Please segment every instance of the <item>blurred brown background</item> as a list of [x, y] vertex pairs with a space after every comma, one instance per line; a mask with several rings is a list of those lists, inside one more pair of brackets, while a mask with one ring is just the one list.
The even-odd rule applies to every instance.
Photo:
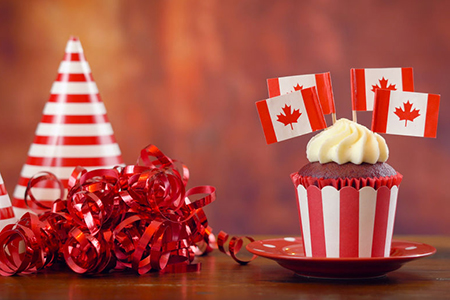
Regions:
[[[338, 118], [351, 118], [350, 83], [350, 68], [381, 67], [413, 67], [416, 91], [441, 94], [441, 105], [437, 139], [384, 135], [390, 147], [389, 163], [405, 176], [400, 191], [395, 234], [413, 233], [450, 234], [450, 194], [448, 180], [450, 161], [450, 105], [449, 63], [450, 49], [450, 2], [437, 0], [419, 1], [332, 1], [328, 0], [312, 1], [224, 1], [214, 0], [192, 1], [0, 1], [0, 169], [11, 197], [39, 122], [67, 42], [71, 35], [79, 36], [126, 163], [134, 163], [141, 149], [149, 143], [156, 144], [166, 155], [183, 161], [191, 171], [190, 187], [207, 184], [217, 187], [218, 200], [205, 209], [215, 233], [223, 230], [233, 234], [300, 234], [295, 193], [289, 175], [307, 163], [305, 152], [307, 142], [313, 134], [266, 146], [254, 102], [267, 98], [266, 78], [331, 71]], [[370, 127], [371, 113], [358, 113], [358, 122]]]

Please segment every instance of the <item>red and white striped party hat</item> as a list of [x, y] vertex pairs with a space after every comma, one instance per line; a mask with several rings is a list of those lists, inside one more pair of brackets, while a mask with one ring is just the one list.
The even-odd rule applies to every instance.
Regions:
[[[18, 218], [28, 211], [24, 198], [27, 185], [31, 178], [40, 172], [51, 172], [61, 181], [66, 189], [69, 177], [76, 166], [81, 166], [89, 170], [101, 168], [109, 168], [123, 164], [120, 148], [116, 142], [112, 127], [107, 117], [105, 107], [100, 97], [97, 86], [93, 79], [90, 67], [85, 58], [81, 44], [77, 37], [71, 37], [66, 46], [64, 58], [59, 66], [57, 78], [52, 86], [49, 99], [44, 108], [42, 118], [36, 129], [35, 138], [29, 149], [28, 158], [21, 171], [21, 175], [13, 195], [13, 207]], [[54, 183], [48, 181], [35, 185], [32, 190], [34, 197], [46, 206], [50, 206], [53, 201], [61, 197], [61, 189]]]
[[6, 189], [4, 183], [2, 176], [0, 174], [0, 231], [5, 226], [9, 224], [17, 222], [16, 221], [16, 220], [11, 201], [8, 194]]

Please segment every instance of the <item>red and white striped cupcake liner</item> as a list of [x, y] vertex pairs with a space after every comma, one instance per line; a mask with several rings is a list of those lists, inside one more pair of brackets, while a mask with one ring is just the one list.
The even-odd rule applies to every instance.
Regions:
[[304, 179], [295, 172], [291, 177], [296, 188], [300, 221], [304, 248], [306, 257], [328, 257], [332, 258], [355, 257], [388, 257], [390, 253], [397, 202], [398, 188], [402, 178], [400, 173], [391, 180], [391, 184], [379, 186], [381, 180], [386, 181], [386, 179], [372, 180], [369, 185], [356, 188], [352, 186], [342, 186], [342, 182], [320, 187], [313, 185], [303, 185]]

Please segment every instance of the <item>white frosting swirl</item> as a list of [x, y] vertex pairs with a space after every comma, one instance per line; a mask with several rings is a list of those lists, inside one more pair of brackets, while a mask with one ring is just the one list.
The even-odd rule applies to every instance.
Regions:
[[367, 163], [374, 164], [378, 162], [384, 162], [388, 159], [389, 151], [385, 139], [378, 134], [371, 131], [366, 127], [350, 120], [344, 118], [337, 120], [334, 124], [312, 138], [307, 145], [307, 157], [310, 162], [317, 161], [321, 163], [335, 162], [339, 164], [343, 164], [349, 162], [356, 164]]

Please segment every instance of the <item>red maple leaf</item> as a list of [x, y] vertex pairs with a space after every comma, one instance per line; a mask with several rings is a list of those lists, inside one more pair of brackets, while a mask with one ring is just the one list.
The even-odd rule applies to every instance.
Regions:
[[372, 91], [375, 92], [375, 90], [380, 88], [381, 89], [396, 90], [396, 85], [394, 84], [387, 85], [388, 81], [388, 80], [383, 77], [379, 81], [380, 85], [372, 85]]
[[418, 109], [411, 110], [413, 105], [408, 100], [405, 104], [405, 102], [403, 103], [404, 107], [404, 109], [401, 109], [401, 107], [396, 107], [395, 110], [394, 114], [396, 114], [399, 118], [399, 120], [405, 120], [405, 128], [407, 125], [407, 121], [409, 121], [413, 122], [416, 117], [420, 116], [419, 111]]
[[[284, 104], [286, 105], [282, 108], [283, 112], [281, 114], [277, 115], [278, 119], [276, 120], [282, 123], [286, 126], [290, 124], [291, 126], [292, 131], [293, 129], [292, 123], [297, 123], [297, 121], [301, 114], [298, 108], [296, 111], [295, 108], [293, 112], [291, 112], [291, 106], [287, 106], [287, 104]], [[284, 111], [284, 116], [283, 114]]]
[[294, 89], [294, 91], [298, 91], [303, 89], [303, 86], [300, 86], [297, 82], [297, 85], [293, 87]]

